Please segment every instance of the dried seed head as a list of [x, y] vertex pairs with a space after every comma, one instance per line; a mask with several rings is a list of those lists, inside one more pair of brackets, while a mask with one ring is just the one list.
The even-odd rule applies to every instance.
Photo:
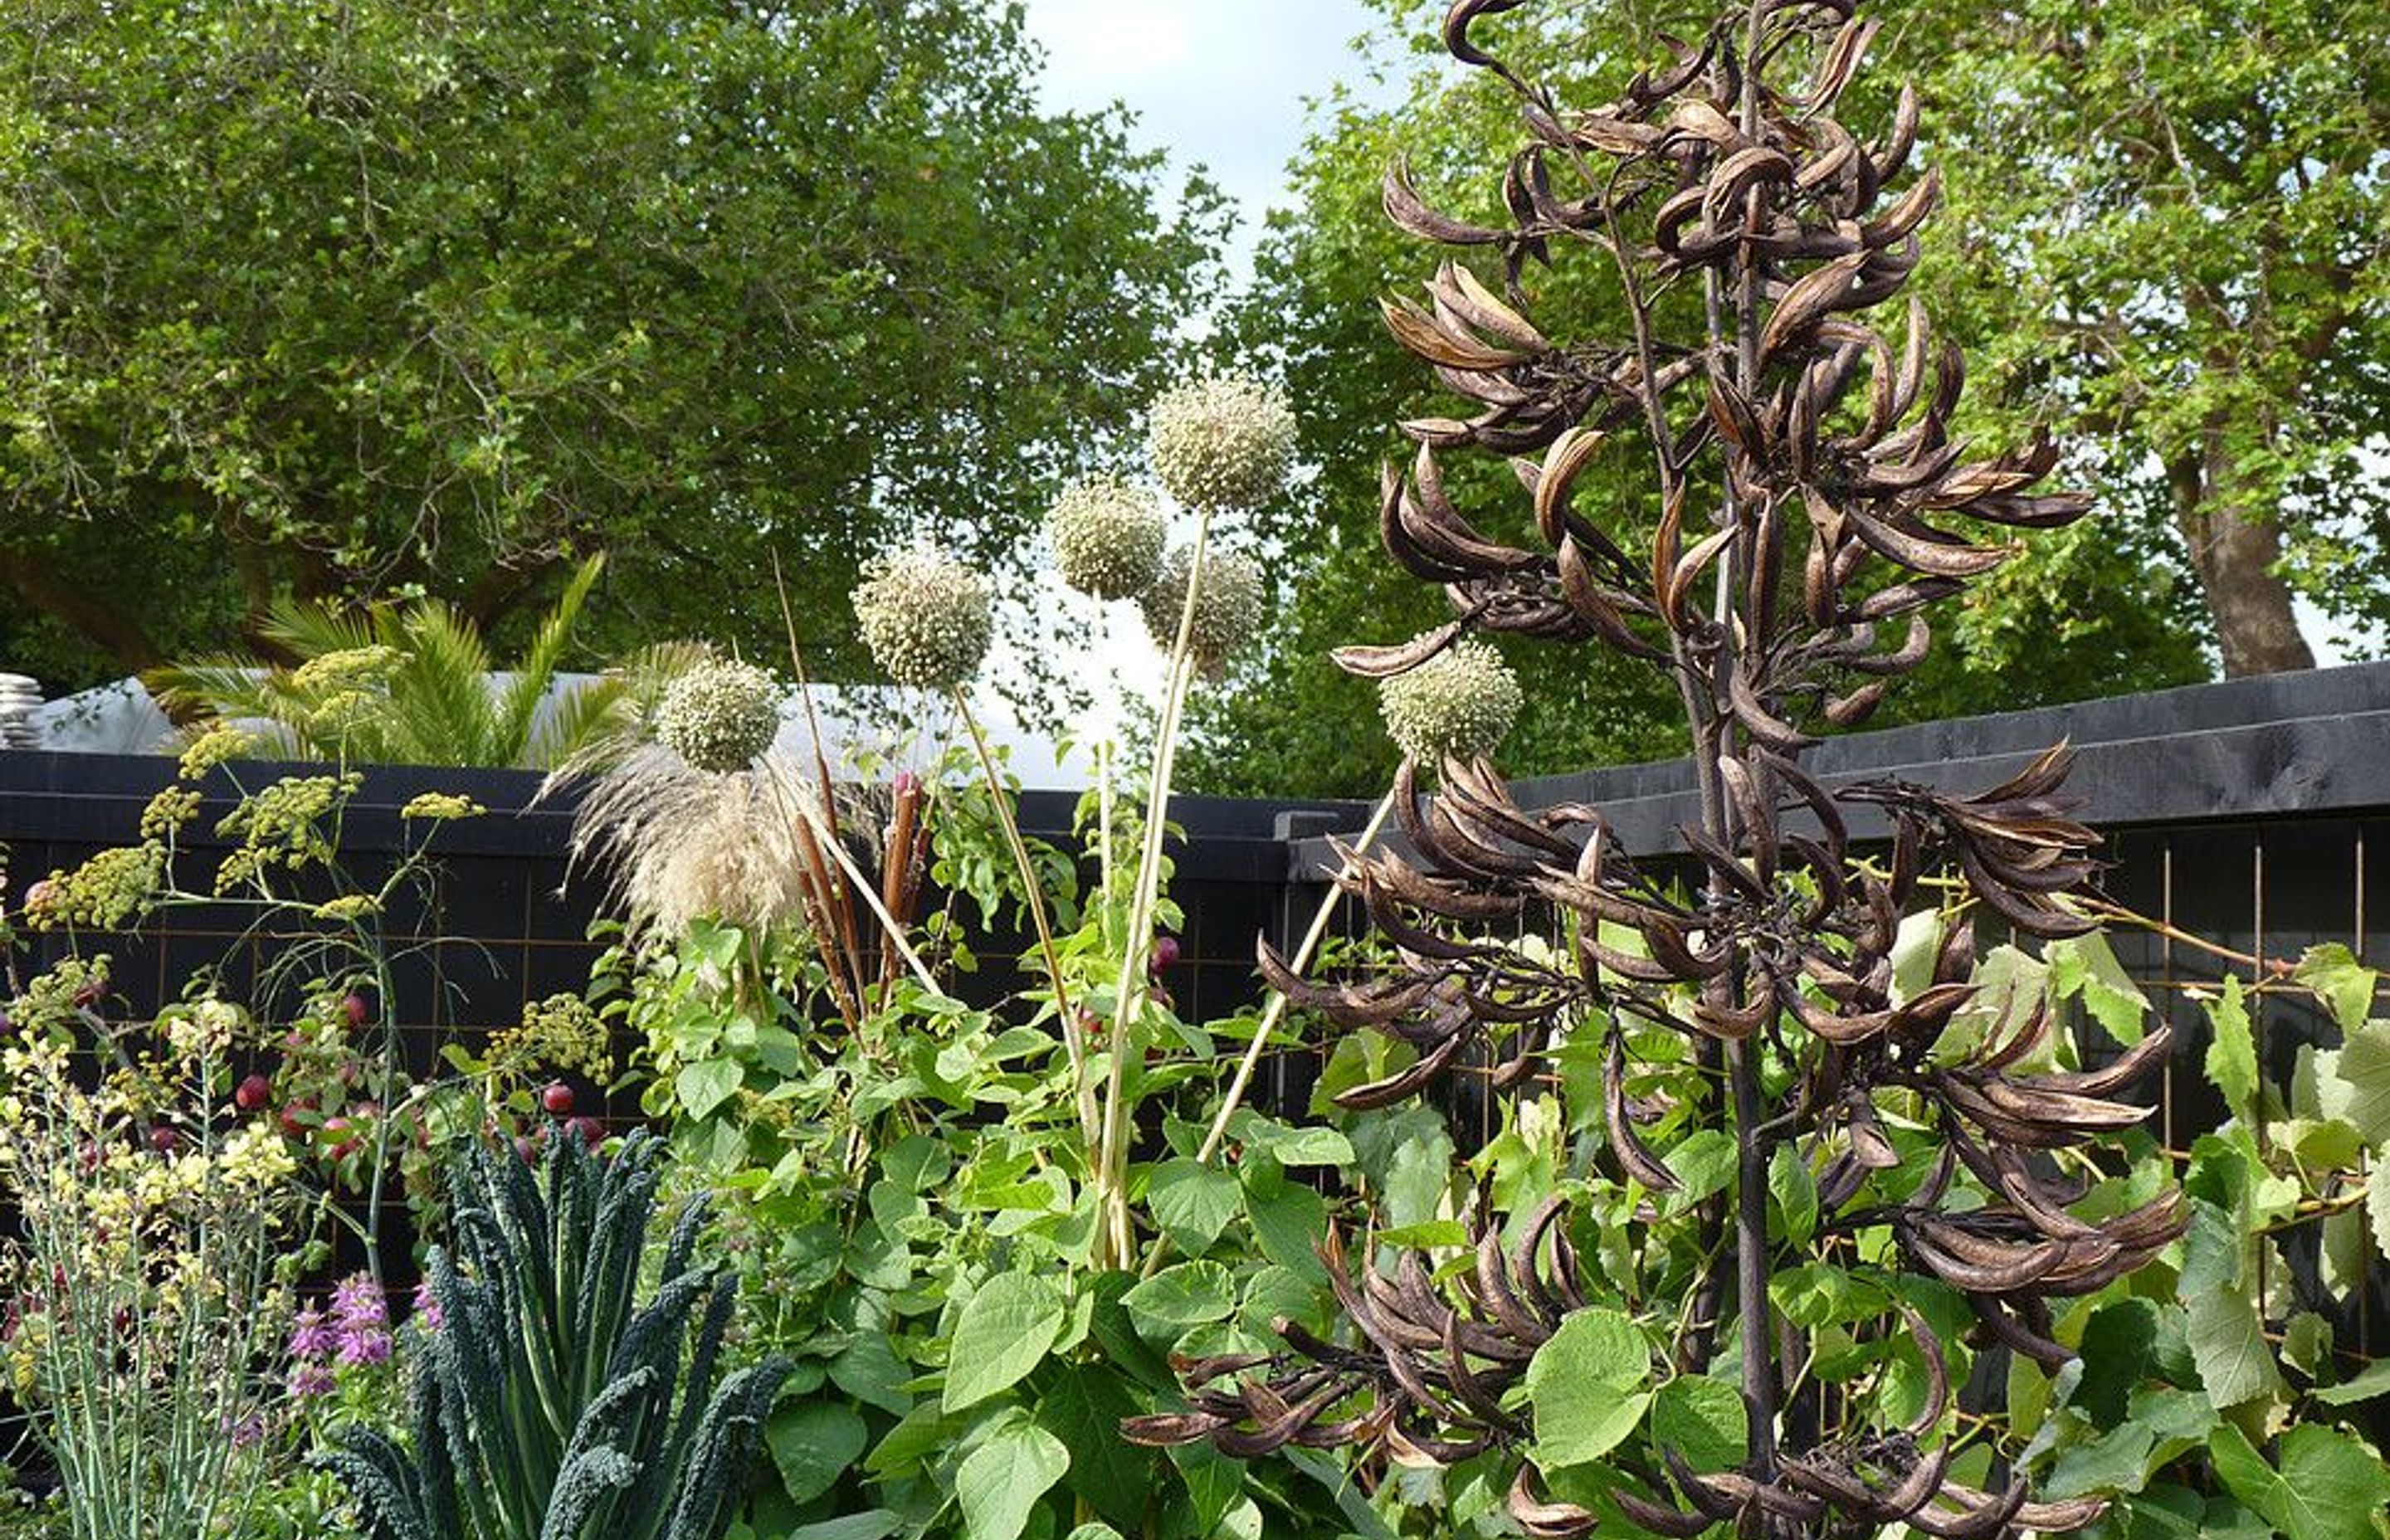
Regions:
[[1266, 503], [1283, 490], [1292, 465], [1297, 425], [1284, 393], [1247, 375], [1229, 374], [1196, 378], [1163, 391], [1150, 408], [1149, 450], [1153, 469], [1171, 496], [1189, 507], [1252, 508]]
[[1136, 597], [1153, 583], [1160, 570], [1166, 534], [1165, 515], [1150, 494], [1115, 478], [1091, 476], [1068, 484], [1047, 514], [1046, 528], [1055, 552], [1058, 571], [1070, 586], [1103, 600]]
[[654, 719], [655, 738], [693, 769], [713, 773], [735, 773], [745, 769], [777, 738], [784, 690], [768, 671], [736, 660], [708, 660], [675, 677], [663, 693]]
[[1524, 700], [1514, 673], [1492, 646], [1477, 640], [1463, 640], [1405, 674], [1387, 678], [1381, 683], [1381, 709], [1391, 737], [1405, 754], [1426, 764], [1439, 764], [1447, 759], [1470, 761], [1490, 753], [1509, 733]]
[[[1189, 654], [1204, 673], [1219, 673], [1229, 656], [1259, 628], [1263, 609], [1263, 577], [1257, 562], [1233, 552], [1210, 551], [1206, 555], [1189, 631]], [[1182, 546], [1163, 558], [1159, 576], [1138, 599], [1149, 631], [1158, 646], [1167, 649], [1175, 645], [1188, 590], [1191, 548]]]
[[990, 588], [983, 575], [926, 545], [880, 558], [868, 565], [866, 577], [852, 597], [864, 639], [878, 665], [899, 685], [926, 689], [948, 689], [968, 680], [983, 661], [992, 639], [993, 616]]

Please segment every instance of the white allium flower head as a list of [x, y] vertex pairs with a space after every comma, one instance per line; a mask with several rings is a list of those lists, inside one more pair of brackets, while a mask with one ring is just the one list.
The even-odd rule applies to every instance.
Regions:
[[693, 769], [712, 773], [733, 773], [746, 770], [777, 738], [781, 724], [780, 708], [786, 693], [777, 679], [763, 668], [734, 660], [708, 660], [684, 672], [665, 688], [653, 724], [657, 739]]
[[854, 591], [854, 605], [865, 643], [880, 668], [899, 685], [926, 689], [946, 689], [962, 684], [979, 668], [993, 637], [993, 610], [990, 585], [982, 574], [933, 547], [922, 545], [876, 559], [867, 567], [865, 581]]
[[1066, 486], [1047, 514], [1046, 530], [1054, 549], [1058, 571], [1069, 585], [1102, 600], [1136, 597], [1153, 583], [1160, 570], [1167, 533], [1165, 515], [1151, 494], [1115, 477], [1081, 478]]
[[1410, 671], [1381, 681], [1381, 709], [1391, 737], [1405, 754], [1432, 766], [1451, 759], [1467, 762], [1490, 753], [1510, 732], [1524, 699], [1515, 674], [1492, 646], [1478, 640], [1463, 640]]
[[[1189, 654], [1205, 673], [1218, 673], [1231, 654], [1253, 636], [1262, 623], [1264, 584], [1260, 567], [1252, 558], [1229, 551], [1207, 550], [1189, 631]], [[1187, 594], [1192, 547], [1180, 547], [1164, 558], [1158, 578], [1138, 600], [1149, 630], [1156, 644], [1166, 650], [1175, 645]]]
[[1284, 392], [1247, 374], [1223, 374], [1197, 377], [1164, 391], [1152, 402], [1149, 417], [1149, 454], [1155, 473], [1169, 494], [1186, 507], [1202, 508], [1251, 508], [1264, 505], [1284, 489], [1294, 459], [1296, 422]]

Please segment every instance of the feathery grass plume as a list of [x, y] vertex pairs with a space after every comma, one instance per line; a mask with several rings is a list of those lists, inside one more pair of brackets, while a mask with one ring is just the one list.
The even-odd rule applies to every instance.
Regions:
[[1046, 516], [1046, 531], [1055, 552], [1058, 571], [1070, 586], [1101, 600], [1135, 598], [1154, 582], [1160, 571], [1167, 531], [1166, 516], [1150, 493], [1117, 478], [1101, 476], [1078, 479], [1065, 487]]
[[876, 662], [897, 685], [942, 691], [961, 685], [979, 668], [993, 637], [993, 610], [990, 586], [982, 574], [932, 546], [920, 545], [876, 558], [867, 568], [865, 581], [854, 591], [853, 601], [862, 635]]
[[777, 1357], [715, 1380], [736, 1297], [736, 1276], [696, 1259], [706, 1205], [693, 1202], [674, 1226], [644, 1303], [637, 1293], [659, 1183], [660, 1140], [641, 1131], [606, 1160], [571, 1137], [550, 1138], [538, 1176], [520, 1161], [475, 1146], [453, 1174], [456, 1252], [434, 1249], [429, 1273], [442, 1328], [410, 1336], [412, 1450], [377, 1431], [360, 1429], [321, 1460], [347, 1487], [374, 1540], [719, 1540], [733, 1516], [765, 1416], [790, 1366]]
[[1451, 760], [1471, 762], [1490, 753], [1508, 735], [1524, 700], [1515, 674], [1492, 645], [1474, 639], [1460, 641], [1412, 669], [1381, 681], [1381, 711], [1391, 737], [1406, 756], [1431, 766]]
[[1284, 489], [1293, 463], [1297, 423], [1283, 391], [1247, 374], [1227, 373], [1199, 377], [1169, 388], [1155, 398], [1149, 410], [1149, 457], [1165, 491], [1182, 505], [1201, 508], [1253, 508], [1266, 503]]
[[738, 772], [699, 770], [669, 748], [654, 743], [636, 750], [590, 784], [575, 814], [572, 844], [573, 866], [594, 859], [607, 868], [612, 897], [623, 908], [634, 937], [675, 937], [698, 918], [713, 918], [753, 931], [795, 925], [802, 920], [806, 862], [797, 827], [798, 799], [818, 795], [792, 758], [769, 750]]
[[770, 748], [779, 733], [785, 689], [767, 670], [733, 659], [712, 659], [681, 674], [666, 687], [654, 718], [656, 738], [698, 771], [727, 774], [746, 769]]
[[[1205, 557], [1189, 633], [1189, 656], [1202, 672], [1217, 674], [1230, 656], [1256, 632], [1262, 621], [1264, 584], [1260, 566], [1239, 553], [1214, 550]], [[1174, 646], [1187, 596], [1191, 553], [1183, 546], [1165, 557], [1159, 576], [1138, 599], [1150, 635], [1165, 651]]]

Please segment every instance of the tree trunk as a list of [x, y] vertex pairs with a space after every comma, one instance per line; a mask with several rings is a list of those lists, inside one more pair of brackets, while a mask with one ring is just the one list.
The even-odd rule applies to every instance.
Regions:
[[0, 582], [13, 588], [30, 607], [57, 619], [102, 649], [130, 673], [140, 674], [167, 661], [141, 621], [108, 599], [96, 586], [76, 581], [39, 551], [0, 550]]
[[2217, 634], [2226, 676], [2242, 677], [2314, 668], [2316, 660], [2294, 616], [2290, 588], [2276, 570], [2282, 553], [2281, 527], [2276, 511], [2257, 499], [2234, 497], [2219, 451], [2212, 445], [2204, 456], [2180, 456], [2167, 465], [2177, 525], [2186, 541], [2191, 563]]

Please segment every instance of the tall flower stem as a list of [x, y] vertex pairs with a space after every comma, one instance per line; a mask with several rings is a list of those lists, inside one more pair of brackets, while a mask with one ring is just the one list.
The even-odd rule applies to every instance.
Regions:
[[[1285, 994], [1274, 990], [1266, 1005], [1253, 1038], [1241, 1057], [1223, 1101], [1195, 1157], [1199, 1162], [1208, 1163], [1225, 1143], [1228, 1123], [1243, 1099], [1268, 1040], [1285, 1017], [1289, 1003]], [[1343, 894], [1332, 885], [1322, 899], [1289, 965], [1295, 973], [1303, 973], [1314, 959]], [[1352, 848], [1356, 854], [1368, 852], [1381, 834], [1394, 807], [1394, 794], [1391, 790], [1381, 801]]]
[[1079, 1023], [1060, 957], [1040, 882], [1021, 830], [1011, 799], [982, 728], [971, 711], [965, 692], [958, 687], [950, 691], [959, 717], [971, 740], [1003, 833], [1023, 886], [1024, 897], [1043, 956], [1072, 1069], [1074, 1095], [1084, 1135], [1092, 1139], [1099, 1134], [1099, 1115], [1094, 1089], [1086, 1073], [1086, 1052]]
[[1163, 708], [1157, 729], [1145, 814], [1142, 846], [1123, 943], [1124, 955], [1108, 1045], [1107, 1080], [1096, 1165], [1098, 1265], [1124, 1265], [1134, 1251], [1134, 1237], [1125, 1196], [1129, 1115], [1124, 1102], [1125, 1070], [1132, 1027], [1141, 1015], [1160, 886], [1171, 782], [1179, 727], [1193, 671], [1190, 650], [1195, 613], [1201, 593], [1211, 508], [1199, 508], [1179, 621], [1170, 655]]
[[[1209, 1164], [1225, 1144], [1229, 1123], [1243, 1101], [1264, 1051], [1285, 1017], [1290, 1003], [1285, 994], [1274, 991], [1265, 1007], [1253, 1036], [1239, 1062], [1222, 1103], [1210, 1124], [1195, 1158], [1199, 1164]], [[1317, 907], [1289, 965], [1295, 973], [1303, 973], [1315, 958], [1343, 894], [1331, 885]], [[1367, 852], [1380, 836], [1395, 804], [1391, 790], [1380, 802], [1352, 848], [1356, 854]], [[1164, 1264], [1170, 1252], [1167, 1236], [1159, 1239], [1141, 1271], [1144, 1277], [1151, 1277]]]

